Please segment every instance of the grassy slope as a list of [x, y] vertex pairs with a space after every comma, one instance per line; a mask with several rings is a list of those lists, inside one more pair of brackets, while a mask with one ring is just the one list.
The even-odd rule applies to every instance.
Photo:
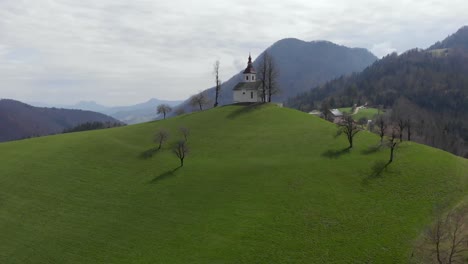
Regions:
[[[363, 154], [365, 148], [379, 141], [375, 136], [364, 132], [357, 135], [356, 148], [349, 153], [340, 152], [346, 145], [345, 138], [334, 138], [335, 127], [321, 119], [292, 110], [269, 106], [250, 111], [240, 106], [230, 106], [156, 122], [107, 130], [71, 134], [0, 144], [1, 175], [0, 184], [0, 263], [326, 263], [344, 263], [369, 260], [378, 263], [396, 263], [405, 261], [411, 250], [411, 243], [430, 220], [432, 207], [441, 203], [455, 203], [467, 195], [467, 161], [441, 151], [413, 143], [405, 144], [397, 151], [396, 162], [380, 177], [370, 177], [372, 162], [387, 159], [387, 151], [370, 154]], [[152, 135], [159, 126], [172, 131], [172, 140], [176, 140], [178, 126], [190, 126], [192, 133], [189, 140], [192, 150], [184, 168], [173, 171], [179, 164], [167, 148], [148, 160], [139, 155], [152, 147]]]
[[[366, 108], [364, 109], [360, 109], [357, 113], [353, 115], [353, 119], [357, 121], [364, 117], [365, 118], [369, 120], [372, 120], [378, 113], [378, 109], [374, 108]], [[339, 108], [339, 110], [343, 112], [350, 113], [352, 109], [351, 107], [346, 107], [348, 108]]]

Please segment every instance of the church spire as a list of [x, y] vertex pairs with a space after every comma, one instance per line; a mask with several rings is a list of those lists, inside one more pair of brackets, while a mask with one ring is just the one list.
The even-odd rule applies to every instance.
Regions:
[[244, 82], [255, 82], [256, 80], [256, 72], [253, 65], [252, 60], [251, 54], [249, 53], [248, 61], [247, 66], [243, 73], [244, 77]]

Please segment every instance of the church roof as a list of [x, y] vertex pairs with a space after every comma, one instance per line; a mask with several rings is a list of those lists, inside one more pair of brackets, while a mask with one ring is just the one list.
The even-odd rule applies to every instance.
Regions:
[[253, 66], [252, 59], [250, 55], [249, 55], [247, 68], [245, 69], [243, 73], [246, 74], [255, 74], [256, 72]]
[[233, 89], [234, 90], [258, 90], [261, 86], [262, 82], [261, 81], [257, 81], [255, 82], [241, 82], [236, 85]]

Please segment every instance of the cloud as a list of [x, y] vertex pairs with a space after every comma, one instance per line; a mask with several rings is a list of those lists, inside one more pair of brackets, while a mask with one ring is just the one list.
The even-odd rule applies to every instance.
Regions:
[[343, 0], [313, 1], [300, 0], [281, 2], [262, 0], [212, 1], [204, 0], [196, 1], [174, 0], [170, 1], [128, 0], [52, 0], [44, 1], [22, 0], [0, 0], [0, 79], [2, 83], [1, 97], [10, 97], [26, 101], [46, 101], [50, 103], [71, 103], [81, 100], [93, 100], [109, 104], [127, 104], [146, 100], [151, 97], [182, 99], [202, 89], [212, 87], [212, 64], [218, 58], [221, 62], [221, 79], [226, 80], [245, 66], [245, 58], [250, 51], [254, 57], [280, 38], [293, 37], [308, 40], [325, 39], [349, 46], [367, 48], [380, 56], [390, 51], [402, 52], [413, 47], [425, 47], [445, 37], [467, 22], [463, 11], [468, 9], [468, 3], [460, 0], [444, 1], [411, 1], [407, 0], [383, 1], [347, 1]]

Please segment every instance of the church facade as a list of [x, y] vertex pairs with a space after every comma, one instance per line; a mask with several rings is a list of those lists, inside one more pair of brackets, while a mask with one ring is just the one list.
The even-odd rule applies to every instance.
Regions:
[[233, 89], [233, 99], [234, 103], [247, 103], [262, 102], [262, 81], [258, 80], [257, 79], [256, 73], [255, 69], [253, 65], [251, 56], [249, 55], [247, 66], [243, 73], [242, 77], [242, 81], [237, 84]]

